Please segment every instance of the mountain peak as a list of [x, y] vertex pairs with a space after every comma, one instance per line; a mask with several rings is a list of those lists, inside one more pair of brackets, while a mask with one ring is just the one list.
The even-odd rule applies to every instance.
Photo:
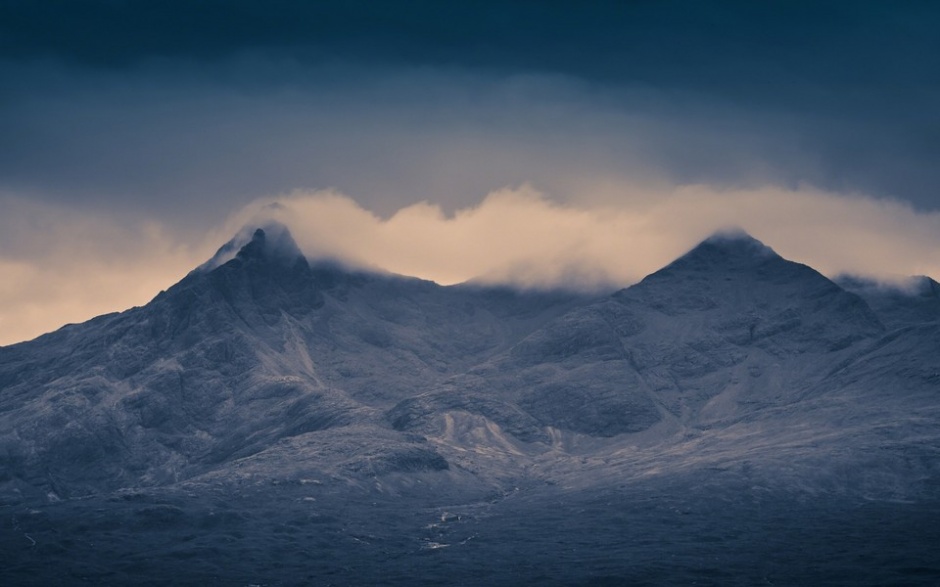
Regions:
[[253, 232], [250, 240], [239, 249], [236, 258], [246, 259], [257, 258], [294, 260], [303, 255], [292, 236], [288, 228], [283, 224], [276, 222], [271, 222], [262, 227], [256, 228]]
[[712, 325], [736, 343], [747, 344], [764, 339], [773, 340], [774, 348], [838, 350], [867, 337], [879, 335], [885, 328], [877, 316], [859, 296], [848, 292], [809, 266], [783, 258], [764, 244], [743, 232], [715, 234], [666, 267], [648, 276], [639, 283], [616, 294], [621, 300], [632, 300], [670, 316], [689, 315]]
[[253, 259], [275, 260], [283, 262], [292, 263], [299, 259], [306, 259], [296, 243], [287, 226], [277, 221], [269, 221], [261, 225], [246, 225], [230, 240], [217, 250], [214, 256], [196, 270], [210, 271], [236, 258], [246, 261]]
[[712, 271], [719, 268], [738, 269], [753, 267], [769, 262], [782, 259], [775, 251], [758, 240], [741, 230], [716, 232], [662, 270], [671, 272], [676, 270], [689, 271]]
[[733, 229], [714, 233], [699, 244], [693, 251], [702, 248], [708, 248], [718, 250], [726, 254], [745, 255], [763, 257], [778, 256], [775, 252], [769, 247], [743, 230]]

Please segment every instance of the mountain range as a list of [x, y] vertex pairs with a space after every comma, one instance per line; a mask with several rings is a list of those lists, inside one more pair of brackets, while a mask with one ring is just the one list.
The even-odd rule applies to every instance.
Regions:
[[[18, 583], [166, 581], [168, 576], [125, 540], [131, 536], [168, 556], [189, 533], [200, 537], [206, 568], [192, 563], [174, 583], [243, 580], [264, 565], [217, 542], [252, 519], [259, 536], [274, 536], [256, 524], [278, 516], [309, 518], [314, 503], [340, 550], [352, 563], [332, 567], [317, 556], [291, 559], [290, 571], [268, 569], [269, 584], [303, 584], [330, 576], [337, 584], [455, 582], [454, 570], [505, 548], [473, 551], [454, 534], [471, 527], [505, 537], [540, 520], [512, 545], [535, 544], [549, 527], [597, 537], [617, 502], [655, 536], [664, 521], [636, 505], [665, 494], [706, 509], [699, 528], [726, 528], [723, 540], [835, 516], [819, 537], [845, 523], [844, 504], [915, 504], [890, 516], [909, 524], [885, 536], [914, 536], [925, 550], [905, 547], [902, 565], [882, 565], [872, 581], [932, 581], [940, 576], [936, 537], [921, 524], [940, 512], [940, 287], [927, 276], [889, 286], [858, 277], [828, 278], [807, 266], [788, 260], [745, 233], [717, 233], [669, 265], [624, 290], [589, 294], [466, 284], [451, 286], [304, 257], [285, 226], [271, 223], [241, 232], [211, 259], [143, 306], [98, 318], [0, 349], [0, 503], [15, 520], [6, 529], [8, 577]], [[618, 542], [616, 532], [604, 539], [620, 545], [601, 563], [587, 554], [552, 572], [558, 557], [528, 569], [506, 559], [486, 581], [465, 577], [467, 584], [625, 584], [682, 583], [707, 567], [685, 550], [674, 570], [626, 565], [640, 550]], [[770, 501], [805, 514], [745, 530], [721, 517], [723, 506], [759, 518]], [[755, 584], [770, 563], [755, 554], [700, 584]], [[89, 518], [97, 540], [138, 565], [123, 569], [74, 546]], [[446, 548], [460, 557], [439, 559], [410, 581], [401, 560]], [[836, 583], [839, 572], [799, 575], [783, 561], [771, 570], [786, 580]], [[365, 569], [349, 538], [377, 545]], [[192, 526], [221, 507], [231, 514], [224, 522]], [[552, 509], [580, 508], [583, 521], [553, 513]], [[59, 550], [38, 554], [43, 533]], [[431, 513], [434, 523], [419, 527], [408, 521]], [[350, 528], [350, 519], [372, 529], [361, 536]], [[841, 557], [863, 557], [863, 548], [849, 549]], [[280, 506], [258, 514], [266, 501]], [[368, 511], [384, 511], [373, 523]]]

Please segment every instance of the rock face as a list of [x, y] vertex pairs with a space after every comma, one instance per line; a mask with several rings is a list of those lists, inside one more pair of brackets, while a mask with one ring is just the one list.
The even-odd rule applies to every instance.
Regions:
[[[570, 294], [520, 294], [508, 290], [442, 287], [416, 279], [348, 271], [333, 263], [309, 264], [283, 226], [256, 230], [236, 252], [227, 244], [213, 259], [147, 305], [64, 328], [29, 342], [0, 349], [0, 481], [17, 489], [33, 488], [65, 497], [129, 487], [165, 485], [224, 469], [235, 461], [264, 451], [281, 441], [336, 428], [358, 429], [369, 443], [386, 428], [384, 412], [398, 402], [431, 387], [509, 346], [545, 321], [583, 301]], [[374, 450], [401, 453], [388, 455], [387, 466], [442, 468], [443, 459], [424, 440], [396, 433], [396, 443], [383, 441]], [[334, 460], [348, 460], [349, 454], [338, 454]]]
[[[0, 489], [5, 500], [64, 498], [192, 483], [231, 483], [248, 475], [288, 479], [319, 474], [356, 483], [369, 479], [416, 476], [462, 486], [497, 487], [523, 477], [583, 487], [718, 467], [746, 470], [749, 477], [875, 495], [913, 495], [940, 479], [940, 418], [940, 314], [936, 283], [927, 279], [919, 290], [885, 292], [856, 280], [839, 285], [810, 268], [786, 260], [746, 234], [716, 235], [640, 283], [609, 295], [585, 296], [562, 292], [525, 292], [473, 286], [444, 287], [418, 279], [349, 270], [336, 263], [307, 261], [284, 226], [272, 225], [241, 234], [209, 261], [143, 307], [105, 316], [0, 350]], [[892, 457], [901, 449], [914, 456], [902, 464]]]

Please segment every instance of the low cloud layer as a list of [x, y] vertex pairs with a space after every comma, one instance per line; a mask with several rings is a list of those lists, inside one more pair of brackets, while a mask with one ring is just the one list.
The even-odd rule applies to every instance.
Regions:
[[373, 265], [397, 273], [418, 276], [446, 284], [472, 280], [532, 287], [564, 286], [585, 289], [627, 285], [660, 268], [716, 231], [740, 227], [788, 258], [806, 263], [831, 276], [845, 272], [891, 279], [914, 274], [940, 275], [940, 261], [933, 252], [940, 249], [940, 213], [922, 213], [901, 202], [829, 193], [808, 187], [793, 190], [771, 187], [752, 190], [720, 190], [706, 186], [684, 186], [636, 199], [630, 205], [599, 202], [561, 205], [528, 185], [491, 192], [477, 205], [446, 215], [439, 206], [424, 202], [403, 208], [385, 220], [345, 196], [331, 192], [298, 193], [276, 200], [282, 205], [268, 208], [261, 201], [235, 216], [232, 226], [269, 215], [291, 226], [302, 249], [310, 256], [337, 257], [355, 265]]
[[476, 204], [448, 214], [435, 204], [421, 203], [407, 206], [388, 216], [381, 217], [342, 193], [327, 191], [303, 192], [255, 201], [201, 237], [182, 236], [156, 223], [130, 220], [117, 214], [82, 214], [68, 208], [37, 204], [8, 196], [2, 199], [8, 213], [0, 223], [0, 275], [0, 345], [28, 339], [65, 324], [143, 304], [205, 260], [241, 227], [271, 217], [287, 223], [308, 256], [337, 258], [356, 266], [375, 268], [450, 284], [472, 279], [528, 287], [608, 288], [626, 286], [663, 266], [717, 230], [740, 227], [787, 258], [807, 264], [829, 275], [847, 272], [890, 280], [921, 273], [940, 279], [940, 213], [917, 211], [905, 203], [823, 191], [809, 187], [727, 190], [701, 185], [654, 189], [623, 184], [618, 189], [630, 198], [606, 198], [619, 187], [606, 182], [573, 203], [559, 203], [530, 185], [495, 190]]

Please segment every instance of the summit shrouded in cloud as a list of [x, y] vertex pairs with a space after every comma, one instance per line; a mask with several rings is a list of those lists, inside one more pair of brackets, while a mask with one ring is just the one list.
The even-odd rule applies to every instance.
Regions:
[[321, 254], [447, 283], [475, 279], [532, 286], [633, 283], [720, 228], [739, 226], [785, 254], [825, 272], [900, 277], [915, 273], [940, 278], [937, 266], [940, 170], [936, 94], [940, 87], [940, 8], [927, 2], [594, 2], [580, 6], [549, 2], [271, 2], [66, 2], [0, 1], [0, 344], [14, 342], [91, 316], [144, 303], [211, 255], [265, 205], [281, 200], [291, 211], [281, 213], [307, 255]]
[[33, 253], [35, 261], [13, 260], [2, 265], [12, 278], [0, 290], [0, 341], [11, 344], [95, 315], [143, 304], [196, 266], [214, 267], [234, 257], [257, 226], [288, 225], [302, 253], [309, 258], [335, 260], [352, 267], [391, 272], [451, 284], [468, 281], [541, 289], [558, 287], [578, 291], [609, 290], [631, 284], [667, 264], [716, 231], [725, 235], [732, 226], [756, 236], [787, 257], [811, 265], [830, 277], [849, 273], [894, 283], [915, 275], [940, 276], [940, 214], [919, 212], [902, 203], [826, 193], [807, 188], [800, 190], [721, 191], [705, 186], [690, 186], [663, 193], [637, 207], [613, 202], [559, 203], [530, 186], [494, 191], [477, 204], [448, 214], [439, 206], [426, 202], [407, 206], [384, 218], [337, 192], [298, 192], [278, 198], [262, 199], [233, 214], [218, 229], [186, 242], [154, 225], [119, 226], [105, 219], [63, 215], [63, 210], [50, 209], [47, 220], [67, 228], [53, 234], [10, 224], [4, 237], [17, 237], [11, 252]]

